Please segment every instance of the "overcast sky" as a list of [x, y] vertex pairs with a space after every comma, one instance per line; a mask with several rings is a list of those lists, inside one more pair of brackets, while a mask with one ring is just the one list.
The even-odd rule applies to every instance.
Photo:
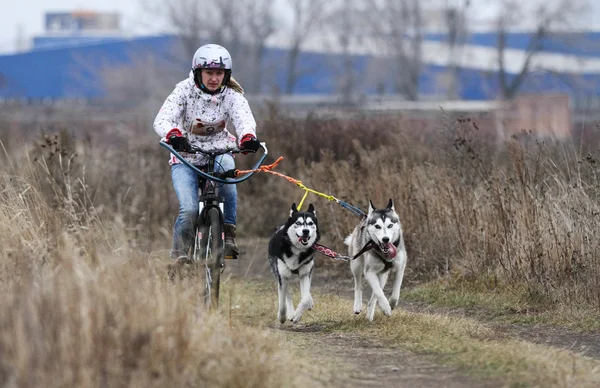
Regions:
[[[148, 15], [140, 11], [140, 0], [6, 0], [0, 0], [2, 4], [0, 14], [0, 54], [12, 52], [18, 48], [17, 43], [20, 37], [27, 47], [28, 43], [32, 37], [44, 33], [44, 12], [68, 12], [73, 10], [114, 11], [121, 13], [121, 25], [126, 32], [134, 34], [145, 34], [153, 32], [151, 26], [153, 21], [148, 19]], [[592, 0], [595, 10], [589, 14], [596, 27], [600, 29], [600, 1]], [[481, 15], [485, 10], [489, 10], [489, 0], [471, 0], [472, 5], [477, 4], [484, 6], [477, 13]], [[461, 2], [465, 0], [436, 0], [445, 3]], [[288, 0], [276, 0], [280, 3], [284, 3]], [[157, 20], [157, 24], [161, 24], [161, 21]]]

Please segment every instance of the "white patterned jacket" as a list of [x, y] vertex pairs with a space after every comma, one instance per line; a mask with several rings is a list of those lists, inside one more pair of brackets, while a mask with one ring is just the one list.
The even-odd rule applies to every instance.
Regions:
[[[154, 130], [164, 139], [168, 132], [175, 128], [179, 129], [192, 145], [208, 151], [232, 148], [237, 145], [236, 138], [226, 129], [229, 118], [236, 129], [237, 138], [241, 139], [244, 135], [249, 134], [256, 136], [256, 123], [246, 98], [240, 93], [228, 87], [224, 87], [221, 92], [213, 95], [203, 92], [195, 85], [192, 71], [190, 77], [178, 83], [172, 93], [168, 96], [154, 121]], [[207, 158], [198, 153], [197, 155], [186, 156], [186, 160], [195, 165], [204, 165]], [[174, 164], [179, 162], [172, 154], [169, 163]]]

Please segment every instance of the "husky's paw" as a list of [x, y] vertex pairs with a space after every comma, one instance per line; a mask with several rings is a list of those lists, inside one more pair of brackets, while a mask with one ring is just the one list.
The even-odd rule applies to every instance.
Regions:
[[285, 311], [280, 310], [278, 313], [278, 318], [279, 322], [283, 324], [284, 323], [289, 319]]
[[374, 318], [375, 311], [374, 307], [373, 309], [367, 309], [367, 317], [368, 321], [372, 322]]
[[391, 307], [387, 306], [384, 308], [382, 308], [382, 310], [384, 314], [384, 315], [388, 316], [388, 317], [392, 315], [392, 311]]
[[383, 313], [387, 316], [391, 316], [392, 312], [392, 309], [388, 300], [384, 297], [377, 301]]
[[308, 310], [312, 310], [314, 307], [314, 302], [311, 296], [310, 295], [307, 299], [306, 303], [305, 303], [307, 311]]
[[302, 316], [302, 314], [300, 313], [296, 313], [291, 320], [292, 323], [297, 323], [301, 320]]
[[398, 305], [398, 299], [394, 297], [393, 297], [389, 299], [389, 303], [392, 310], [394, 310]]

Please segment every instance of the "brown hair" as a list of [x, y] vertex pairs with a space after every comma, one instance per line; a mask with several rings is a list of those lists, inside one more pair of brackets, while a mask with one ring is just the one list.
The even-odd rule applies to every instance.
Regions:
[[241, 85], [232, 77], [231, 76], [229, 80], [226, 85], [226, 86], [241, 94], [244, 94], [244, 91]]

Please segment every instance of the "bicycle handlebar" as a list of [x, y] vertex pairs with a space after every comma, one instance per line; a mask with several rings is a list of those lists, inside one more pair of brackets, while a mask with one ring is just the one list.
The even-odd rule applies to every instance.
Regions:
[[[244, 181], [250, 178], [255, 172], [251, 172], [238, 179], [230, 179], [226, 180], [216, 176], [208, 174], [187, 161], [181, 154], [176, 151], [167, 143], [161, 140], [159, 144], [167, 149], [180, 161], [195, 171], [199, 175], [209, 180], [226, 184], [236, 184]], [[213, 158], [223, 154], [229, 153], [254, 152], [252, 151], [241, 150], [236, 147], [235, 148], [215, 151], [210, 152], [201, 150], [200, 148], [193, 148], [192, 152], [188, 152], [188, 154], [203, 154]], [[265, 141], [260, 143], [263, 153], [263, 154], [256, 164], [251, 170], [255, 170], [258, 169], [265, 159], [268, 153]], [[231, 169], [220, 174], [220, 176], [231, 176]]]

